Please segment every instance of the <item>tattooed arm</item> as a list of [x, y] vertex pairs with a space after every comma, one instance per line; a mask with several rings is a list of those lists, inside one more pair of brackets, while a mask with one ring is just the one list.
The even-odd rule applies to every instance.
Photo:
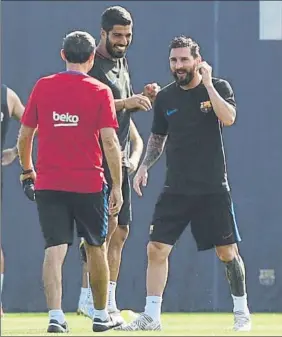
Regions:
[[141, 184], [144, 188], [147, 184], [148, 176], [148, 169], [152, 167], [155, 162], [159, 159], [163, 151], [167, 137], [166, 135], [162, 135], [151, 133], [148, 142], [145, 156], [142, 163], [139, 168], [134, 178], [133, 183], [133, 187], [136, 192], [139, 196], [142, 196], [142, 193], [140, 187]]
[[163, 151], [167, 137], [167, 136], [151, 133], [148, 142], [145, 156], [141, 165], [142, 166], [146, 167], [147, 170], [159, 159]]
[[167, 139], [168, 131], [168, 122], [165, 116], [165, 112], [167, 111], [167, 105], [165, 100], [166, 98], [166, 91], [160, 91], [156, 97], [154, 107], [154, 114], [153, 121], [151, 129], [151, 134], [148, 141], [147, 146], [146, 153], [142, 163], [139, 168], [134, 178], [133, 183], [133, 187], [136, 192], [139, 196], [143, 196], [140, 188], [141, 184], [144, 188], [147, 185], [148, 171], [153, 165], [160, 157], [162, 153]]

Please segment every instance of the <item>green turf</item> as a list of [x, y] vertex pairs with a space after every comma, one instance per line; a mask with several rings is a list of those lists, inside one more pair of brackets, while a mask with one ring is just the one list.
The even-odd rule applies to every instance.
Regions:
[[[253, 330], [249, 333], [234, 333], [231, 329], [234, 317], [230, 314], [216, 313], [188, 313], [162, 314], [163, 332], [131, 332], [127, 333], [123, 332], [110, 331], [100, 334], [92, 332], [90, 319], [70, 313], [67, 318], [71, 332], [67, 335], [74, 336], [88, 336], [92, 335], [121, 336], [196, 336], [234, 336], [238, 335], [247, 336], [282, 336], [282, 314], [252, 314]], [[1, 321], [1, 336], [43, 336], [48, 335], [45, 333], [48, 322], [47, 314], [5, 314]], [[124, 310], [123, 315], [126, 320], [130, 320], [130, 313]]]

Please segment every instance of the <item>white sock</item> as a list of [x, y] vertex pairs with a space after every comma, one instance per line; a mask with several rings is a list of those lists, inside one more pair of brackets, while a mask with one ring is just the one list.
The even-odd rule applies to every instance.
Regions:
[[108, 318], [108, 313], [106, 309], [100, 310], [94, 309], [94, 318], [98, 318], [103, 321], [107, 320]]
[[115, 311], [117, 310], [116, 299], [116, 289], [117, 283], [115, 282], [110, 281], [109, 284], [108, 302], [108, 310], [111, 311]]
[[93, 305], [93, 299], [94, 301], [92, 291], [90, 283], [90, 279], [89, 272], [87, 272], [87, 281], [88, 287], [84, 289], [88, 290], [87, 291], [86, 298], [88, 305]]
[[4, 277], [4, 273], [1, 273], [1, 295], [2, 293], [3, 283]]
[[240, 297], [232, 295], [234, 307], [233, 310], [233, 312], [241, 311], [247, 314], [249, 314], [249, 311], [247, 303], [247, 294], [244, 295]]
[[91, 287], [90, 287], [86, 290], [88, 290], [87, 293], [87, 301], [89, 304], [93, 304], [93, 296]]
[[86, 298], [88, 294], [88, 288], [81, 288], [80, 297], [82, 298]]
[[66, 319], [65, 321], [65, 316], [62, 310], [50, 310], [49, 313], [49, 319], [52, 320], [50, 319], [58, 321], [59, 324], [61, 324], [65, 323]]
[[88, 288], [83, 288], [82, 286], [80, 294], [79, 303], [80, 305], [85, 302], [88, 296]]
[[154, 321], [160, 321], [161, 311], [162, 297], [158, 296], [147, 296], [146, 299], [145, 313], [152, 318], [153, 318]]

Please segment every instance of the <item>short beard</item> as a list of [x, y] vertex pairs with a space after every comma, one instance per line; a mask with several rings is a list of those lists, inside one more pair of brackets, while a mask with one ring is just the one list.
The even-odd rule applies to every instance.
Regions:
[[115, 51], [112, 46], [108, 37], [107, 35], [106, 44], [106, 48], [107, 52], [111, 55], [111, 57], [116, 59], [117, 58], [122, 58], [124, 57], [126, 53], [127, 47], [126, 48], [124, 52], [120, 51]]
[[185, 78], [183, 79], [179, 79], [176, 72], [174, 72], [173, 75], [177, 84], [181, 86], [186, 86], [193, 80], [194, 76], [194, 72], [187, 72]]

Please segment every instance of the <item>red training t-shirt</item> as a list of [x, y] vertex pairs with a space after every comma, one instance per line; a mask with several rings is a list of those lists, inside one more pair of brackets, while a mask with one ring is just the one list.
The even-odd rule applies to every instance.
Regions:
[[38, 127], [38, 154], [36, 166], [37, 175], [35, 190], [52, 190], [85, 193], [98, 192], [102, 190], [104, 178], [102, 166], [102, 153], [99, 141], [100, 129], [105, 128], [118, 128], [113, 95], [109, 87], [97, 80], [84, 74], [76, 72], [63, 72], [42, 78], [36, 83], [30, 96], [21, 121], [23, 125], [33, 128]]

